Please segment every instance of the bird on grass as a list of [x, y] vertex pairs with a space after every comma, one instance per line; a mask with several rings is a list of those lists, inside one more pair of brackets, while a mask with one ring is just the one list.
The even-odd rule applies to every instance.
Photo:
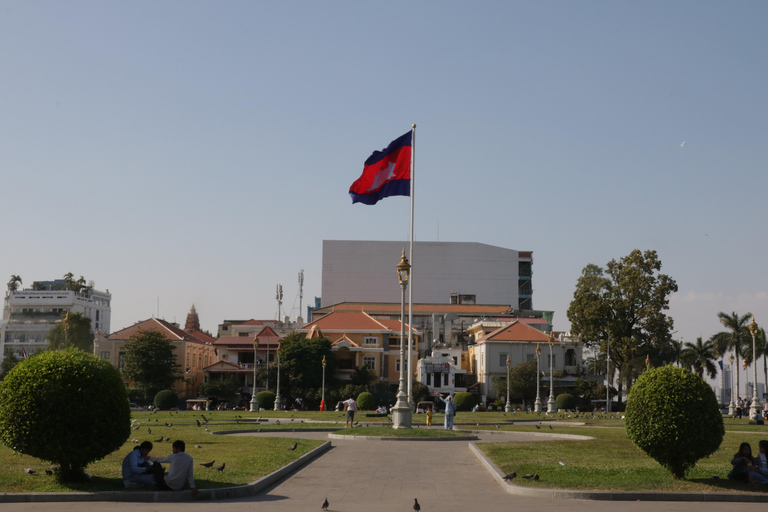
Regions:
[[194, 448], [202, 448], [202, 446], [198, 444], [194, 446], [196, 447]]
[[276, 425], [280, 425], [281, 424], [279, 420], [276, 420], [275, 423]]
[[522, 478], [529, 479], [538, 480], [539, 478], [538, 472], [534, 473], [536, 474], [530, 474], [524, 475], [524, 477]]
[[48, 469], [46, 469], [45, 472], [46, 475], [50, 476], [54, 474], [54, 472], [52, 470]]
[[535, 425], [536, 429], [540, 429], [542, 428], [538, 425]]
[[211, 468], [215, 462], [215, 460], [207, 463], [202, 463], [199, 465], [209, 468]]
[[209, 420], [203, 415], [201, 413], [201, 416], [206, 424], [207, 423], [208, 423]]
[[207, 428], [209, 427], [205, 427], [205, 431], [208, 432], [209, 432], [211, 431]]
[[539, 480], [539, 476], [538, 472], [536, 472], [533, 477], [534, 482]]
[[147, 431], [148, 434], [151, 434], [151, 428], [148, 428]]
[[30, 468], [25, 468], [25, 473], [28, 475], [32, 475], [36, 473], [36, 471], [34, 469]]
[[421, 509], [420, 505], [415, 497], [414, 502], [413, 509], [415, 512], [419, 512]]
[[329, 503], [327, 497], [326, 497], [323, 502], [321, 506], [321, 508], [323, 511], [327, 511], [329, 506]]
[[198, 427], [202, 426], [202, 425], [200, 421], [196, 419], [195, 421], [196, 421]]
[[165, 439], [162, 436], [161, 437], [155, 440], [154, 442], [158, 443], [163, 441]]
[[549, 424], [549, 429], [553, 429], [554, 428], [550, 425]]
[[222, 463], [222, 465], [214, 468], [216, 470], [220, 472], [222, 472], [223, 471], [225, 467], [225, 463]]
[[292, 451], [296, 450], [297, 446], [297, 442], [296, 442], [288, 449]]
[[513, 480], [515, 477], [516, 479], [517, 473], [515, 472], [513, 472], [508, 474], [503, 477], [503, 480], [508, 481]]

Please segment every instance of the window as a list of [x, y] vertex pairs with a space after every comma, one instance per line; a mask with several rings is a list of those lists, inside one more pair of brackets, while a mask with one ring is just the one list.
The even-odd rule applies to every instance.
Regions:
[[500, 353], [499, 356], [499, 364], [500, 366], [505, 368], [506, 366], [506, 362], [508, 355], [507, 353]]
[[102, 351], [101, 354], [101, 358], [104, 359], [109, 359], [110, 357], [110, 352], [108, 351]]
[[550, 357], [551, 359], [551, 363], [552, 367], [556, 368], [557, 367], [556, 358], [556, 354], [549, 355], [548, 353], [548, 365], [550, 362]]
[[364, 356], [363, 359], [363, 365], [364, 367], [368, 366], [369, 371], [375, 371], [376, 369], [376, 357], [374, 356]]
[[119, 352], [118, 361], [118, 370], [121, 371], [123, 370], [124, 364], [124, 352]]
[[427, 380], [426, 385], [429, 386], [433, 385], [432, 384], [432, 373], [428, 373], [426, 374]]
[[369, 346], [373, 345], [374, 346], [378, 344], [378, 338], [376, 337], [365, 337], [364, 340], [364, 345], [368, 345]]
[[395, 361], [395, 371], [399, 373], [400, 371], [400, 360], [398, 357]]
[[449, 373], [444, 373], [443, 376], [444, 385], [447, 386], [449, 385]]

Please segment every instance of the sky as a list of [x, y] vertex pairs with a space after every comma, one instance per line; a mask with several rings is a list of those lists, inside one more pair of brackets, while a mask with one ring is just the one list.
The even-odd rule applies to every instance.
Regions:
[[73, 273], [112, 293], [112, 332], [155, 315], [181, 324], [194, 303], [204, 329], [214, 332], [224, 319], [277, 319], [276, 284], [284, 285], [284, 311], [294, 319], [299, 313], [298, 272], [304, 270], [303, 308], [321, 294], [322, 240], [408, 240], [409, 198], [395, 196], [372, 206], [352, 204], [347, 189], [362, 171], [364, 159], [416, 125], [415, 240], [477, 242], [533, 253], [533, 306], [554, 312], [554, 329], [569, 329], [566, 312], [581, 270], [590, 262], [602, 266], [637, 249], [655, 251], [680, 290], [669, 299], [676, 339], [692, 342], [720, 331], [717, 312], [754, 313], [758, 324], [768, 325], [767, 223], [768, 101], [768, 3], [762, 1], [536, 2], [503, 1], [331, 2], [5, 0], [0, 6], [0, 193], [2, 221], [0, 276], [21, 275], [24, 285]]

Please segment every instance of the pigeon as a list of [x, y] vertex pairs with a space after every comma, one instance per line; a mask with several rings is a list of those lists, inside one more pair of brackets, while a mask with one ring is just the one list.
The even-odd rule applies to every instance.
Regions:
[[297, 446], [297, 442], [296, 442], [288, 449], [292, 451], [296, 450]]
[[154, 442], [158, 443], [163, 441], [165, 439], [162, 436], [161, 437], [155, 440]]
[[209, 432], [211, 431], [207, 428], [209, 427], [205, 427], [205, 431], [208, 432]]
[[170, 441], [170, 437], [165, 437], [164, 440], [167, 441], [165, 442]]
[[421, 508], [416, 498], [414, 500], [413, 510], [416, 512], [420, 512]]
[[276, 425], [280, 425], [281, 424], [279, 420], [276, 420], [275, 423]]
[[147, 431], [148, 434], [151, 434], [151, 428], [148, 428]]
[[45, 472], [46, 475], [50, 476], [54, 474], [54, 472], [52, 470], [48, 469], [46, 469]]
[[216, 470], [220, 472], [222, 472], [223, 471], [225, 467], [225, 463], [222, 463], [222, 465], [214, 468]]
[[25, 473], [29, 475], [32, 475], [36, 473], [36, 471], [34, 469], [30, 468], [25, 468]]
[[[535, 475], [531, 474], [526, 474], [528, 475], [524, 475], [523, 478], [528, 479], [528, 480], [533, 479]], [[538, 474], [537, 472], [536, 475]]]
[[536, 429], [540, 429], [542, 428], [538, 425], [535, 425]]
[[508, 481], [513, 480], [515, 477], [516, 479], [517, 473], [515, 472], [513, 472], [508, 474], [503, 477], [503, 480]]
[[533, 480], [536, 481], [540, 480], [539, 479], [539, 475], [537, 471], [533, 476]]
[[209, 468], [211, 468], [215, 462], [215, 460], [207, 463], [202, 463], [199, 465]]
[[326, 497], [323, 502], [321, 506], [321, 508], [323, 511], [327, 511], [329, 506], [329, 503], [327, 497]]
[[194, 448], [202, 448], [202, 446], [198, 444], [194, 446], [196, 447]]
[[549, 429], [553, 429], [554, 428], [550, 425], [549, 424]]
[[196, 421], [198, 427], [202, 426], [202, 425], [199, 420], [196, 419], [195, 421]]
[[209, 420], [203, 415], [201, 413], [201, 416], [206, 424], [207, 423], [208, 423]]

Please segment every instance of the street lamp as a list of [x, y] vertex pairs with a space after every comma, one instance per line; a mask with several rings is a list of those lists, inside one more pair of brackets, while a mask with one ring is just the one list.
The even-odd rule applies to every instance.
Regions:
[[508, 355], [506, 360], [507, 378], [507, 395], [506, 399], [505, 412], [512, 412], [512, 407], [510, 401], [510, 359]]
[[408, 397], [405, 389], [405, 369], [406, 365], [405, 340], [405, 325], [404, 321], [405, 317], [405, 293], [407, 286], [411, 266], [410, 266], [403, 250], [401, 260], [397, 267], [398, 278], [401, 289], [401, 323], [400, 346], [400, 366], [399, 387], [397, 395], [397, 401], [394, 408], [392, 408], [392, 418], [393, 428], [397, 429], [402, 428], [411, 428], [411, 408], [408, 402]]
[[257, 365], [256, 366], [257, 349], [259, 344], [257, 336], [254, 336], [253, 343], [254, 350], [253, 369], [253, 378], [252, 397], [250, 403], [250, 412], [258, 412], [259, 406], [257, 397], [256, 384], [256, 377], [257, 373], [256, 369]]
[[730, 377], [731, 383], [731, 388], [729, 408], [729, 416], [734, 417], [735, 415], [734, 393], [733, 380], [733, 365], [735, 358], [732, 352], [729, 357], [731, 373]]
[[549, 375], [550, 383], [550, 392], [549, 399], [547, 403], [547, 412], [551, 413], [555, 412], [555, 401], [553, 391], [553, 356], [554, 334], [550, 330], [548, 342], [550, 349], [550, 371]]
[[537, 389], [536, 399], [534, 405], [534, 412], [542, 412], [542, 403], [540, 397], [540, 378], [541, 374], [540, 367], [540, 358], [541, 352], [540, 345], [538, 342], [536, 347], [537, 367], [537, 375], [536, 379]]
[[280, 348], [278, 344], [277, 355], [277, 380], [276, 393], [274, 405], [274, 409], [272, 410], [278, 411], [282, 409], [281, 397], [280, 392]]
[[752, 360], [753, 378], [753, 396], [750, 411], [750, 417], [756, 421], [760, 421], [762, 419], [760, 414], [761, 408], [757, 390], [756, 369], [756, 342], [755, 338], [758, 331], [758, 326], [753, 315], [751, 323], [749, 325], [749, 331], [752, 336], [753, 346], [753, 356]]
[[606, 384], [606, 407], [605, 411], [610, 414], [611, 410], [610, 385], [609, 378], [610, 380], [610, 339], [608, 339], [606, 349], [606, 376], [605, 380]]
[[324, 389], [325, 389], [325, 383], [326, 361], [326, 356], [324, 355], [322, 362], [323, 371], [322, 376], [322, 396], [321, 400], [320, 409], [321, 411], [325, 411], [326, 409]]

